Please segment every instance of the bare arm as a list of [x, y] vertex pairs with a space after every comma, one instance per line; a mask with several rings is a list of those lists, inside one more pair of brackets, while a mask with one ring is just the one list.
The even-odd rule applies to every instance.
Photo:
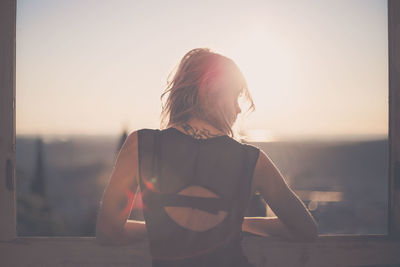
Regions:
[[254, 219], [250, 218], [245, 219], [243, 227], [250, 232], [262, 235], [281, 234], [284, 236], [289, 236], [293, 239], [303, 241], [316, 239], [318, 235], [317, 225], [313, 218], [302, 202], [288, 186], [283, 177], [279, 171], [266, 154], [260, 151], [260, 155], [254, 172], [252, 190], [259, 191], [274, 212], [279, 217], [274, 220], [263, 218]]
[[279, 218], [275, 217], [245, 217], [242, 226], [242, 230], [250, 233], [266, 237], [273, 236], [283, 237], [289, 239], [291, 238], [291, 236], [287, 229], [287, 227], [281, 222]]
[[131, 243], [146, 237], [146, 230], [144, 222], [128, 220], [130, 215], [138, 184], [138, 164], [138, 150], [137, 133], [135, 132], [128, 136], [119, 153], [109, 182], [106, 188], [102, 199], [96, 226], [96, 240], [102, 244], [107, 244], [122, 245]]

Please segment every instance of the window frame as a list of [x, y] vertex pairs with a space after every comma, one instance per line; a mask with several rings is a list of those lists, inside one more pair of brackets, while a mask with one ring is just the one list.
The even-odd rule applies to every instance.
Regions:
[[388, 52], [389, 60], [388, 62], [389, 72], [389, 141], [389, 198], [388, 202], [389, 206], [388, 223], [388, 236], [394, 238], [400, 238], [400, 2], [395, 0], [388, 0]]
[[[16, 227], [16, 194], [15, 177], [16, 155], [16, 100], [15, 78], [16, 66], [16, 14], [17, 0], [1, 0], [0, 5], [0, 219], [0, 263], [4, 261], [14, 266], [37, 265], [79, 265], [83, 266], [101, 264], [135, 265], [149, 265], [148, 243], [143, 243], [122, 248], [100, 246], [95, 241], [95, 237], [18, 237]], [[274, 266], [301, 265], [307, 263], [307, 266], [371, 266], [375, 264], [385, 264], [390, 267], [394, 264], [400, 264], [398, 254], [400, 250], [400, 1], [388, 0], [389, 109], [389, 170], [388, 235], [322, 235], [315, 243], [307, 243], [287, 242], [273, 238], [251, 237], [246, 237], [243, 242], [244, 248], [251, 261], [260, 266], [264, 266], [266, 262]]]

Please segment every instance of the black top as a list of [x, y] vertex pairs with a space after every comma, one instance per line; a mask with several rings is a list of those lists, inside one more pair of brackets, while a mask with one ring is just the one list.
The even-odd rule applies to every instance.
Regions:
[[[250, 197], [252, 177], [259, 154], [259, 149], [249, 145], [242, 144], [227, 136], [220, 136], [207, 139], [197, 139], [185, 134], [174, 128], [170, 128], [162, 131], [145, 129], [138, 131], [140, 184], [143, 204], [143, 211], [150, 243], [150, 250], [154, 266], [251, 266], [243, 254], [240, 243], [242, 234], [241, 227], [245, 211]], [[216, 214], [221, 211], [225, 211], [226, 215], [220, 223], [210, 229], [194, 231], [178, 224], [167, 213], [165, 207], [189, 207]], [[214, 193], [219, 198], [184, 196], [177, 193], [190, 186], [197, 186], [202, 187]]]

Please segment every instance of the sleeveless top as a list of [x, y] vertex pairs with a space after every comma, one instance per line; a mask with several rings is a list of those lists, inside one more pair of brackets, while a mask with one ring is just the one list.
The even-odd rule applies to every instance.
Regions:
[[[162, 266], [188, 266], [192, 267], [201, 266], [251, 266], [242, 252], [241, 243], [243, 218], [250, 198], [253, 173], [259, 154], [259, 149], [249, 145], [240, 143], [226, 135], [205, 139], [196, 139], [174, 128], [169, 128], [164, 130], [157, 130], [143, 129], [138, 131], [139, 178], [143, 205], [143, 212], [149, 239], [153, 267]], [[225, 212], [222, 220], [214, 226], [208, 229], [193, 230], [178, 224], [168, 213], [166, 207], [184, 207], [196, 209], [215, 215]], [[214, 193], [218, 197], [210, 198], [177, 194], [190, 186], [202, 187]]]

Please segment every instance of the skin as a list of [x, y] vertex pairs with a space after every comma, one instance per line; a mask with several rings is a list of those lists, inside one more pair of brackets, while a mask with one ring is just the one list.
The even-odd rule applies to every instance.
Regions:
[[[178, 127], [183, 132], [195, 138], [196, 139], [206, 139], [216, 137], [220, 135], [221, 134], [215, 134], [210, 132], [210, 130], [204, 127], [199, 128], [191, 126], [189, 123], [184, 123]], [[193, 125], [193, 120], [192, 123]]]
[[[263, 197], [278, 217], [273, 218], [259, 217], [245, 217], [242, 227], [243, 231], [263, 236], [277, 236], [292, 240], [305, 241], [315, 240], [318, 236], [317, 226], [314, 220], [302, 202], [290, 188], [277, 168], [264, 152], [260, 151], [260, 155], [256, 164], [253, 178], [252, 189], [253, 193], [258, 191]], [[96, 227], [96, 239], [100, 244], [125, 245], [143, 240], [147, 237], [145, 223], [141, 221], [128, 220], [138, 187], [138, 149], [137, 132], [133, 132], [127, 138], [120, 151], [113, 169], [109, 183], [105, 190], [102, 200]], [[200, 227], [191, 225], [190, 221], [204, 220], [204, 224], [215, 225], [221, 218], [206, 215], [206, 212], [188, 208], [173, 208], [173, 215], [178, 223], [187, 227]], [[192, 119], [184, 124], [176, 126], [177, 129], [196, 138], [204, 139], [225, 134], [203, 121]], [[233, 121], [241, 111], [235, 100], [232, 107], [235, 111]]]
[[245, 231], [264, 236], [280, 236], [289, 239], [301, 241], [310, 241], [315, 240], [318, 236], [317, 224], [298, 196], [289, 188], [282, 175], [273, 163], [263, 151], [261, 151], [256, 165], [253, 178], [252, 191], [253, 193], [257, 191], [261, 194], [274, 212], [278, 217], [273, 218], [259, 217], [246, 217], [241, 228]]

